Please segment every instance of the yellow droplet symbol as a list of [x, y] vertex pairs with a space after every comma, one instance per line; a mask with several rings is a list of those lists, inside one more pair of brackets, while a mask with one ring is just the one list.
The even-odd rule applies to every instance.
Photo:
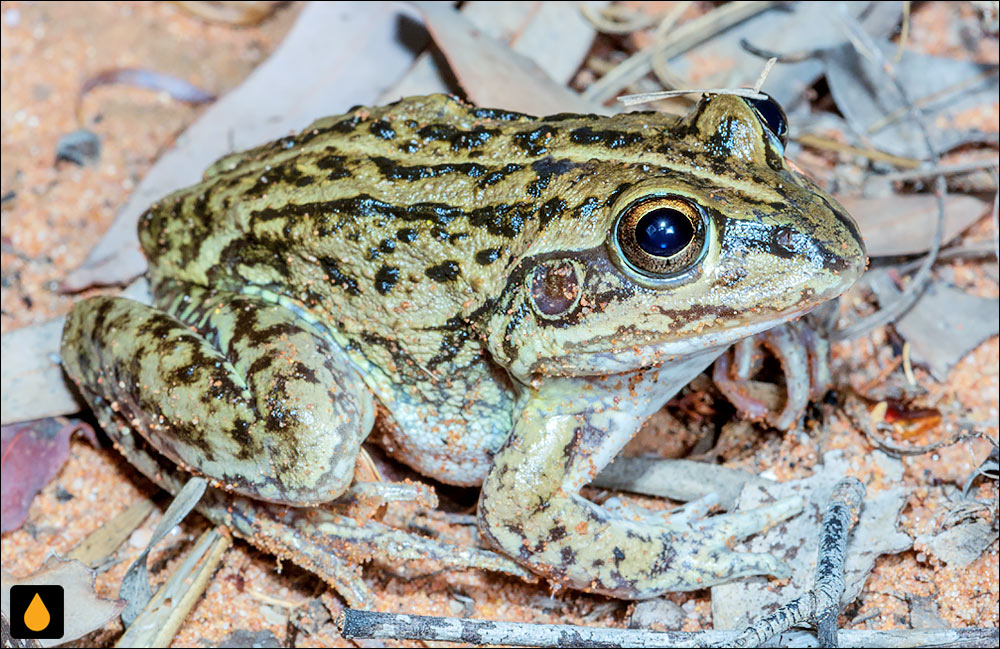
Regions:
[[51, 619], [50, 614], [41, 599], [38, 593], [35, 593], [33, 598], [26, 610], [24, 616], [24, 622], [27, 628], [34, 632], [40, 632], [46, 628], [49, 624]]

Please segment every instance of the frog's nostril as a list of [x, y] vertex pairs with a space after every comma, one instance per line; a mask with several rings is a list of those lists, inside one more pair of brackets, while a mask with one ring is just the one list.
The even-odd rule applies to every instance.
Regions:
[[783, 249], [791, 253], [797, 252], [794, 238], [792, 230], [786, 227], [780, 227], [776, 232], [774, 236], [775, 243]]

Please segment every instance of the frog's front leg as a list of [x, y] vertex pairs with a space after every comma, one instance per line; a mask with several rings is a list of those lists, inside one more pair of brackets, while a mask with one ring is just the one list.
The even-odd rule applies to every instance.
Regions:
[[[698, 589], [744, 576], [762, 574], [787, 575], [787, 567], [769, 554], [737, 554], [727, 547], [734, 537], [748, 536], [771, 523], [797, 513], [801, 504], [781, 502], [748, 515], [729, 515], [712, 518], [679, 529], [626, 518], [586, 500], [578, 493], [617, 453], [649, 415], [657, 410], [676, 390], [677, 366], [664, 366], [608, 377], [554, 378], [530, 389], [511, 435], [496, 457], [493, 467], [484, 484], [479, 505], [480, 529], [489, 541], [540, 574], [566, 586], [631, 599], [649, 598], [664, 592]], [[696, 374], [710, 358], [692, 371]]]
[[100, 297], [79, 302], [68, 317], [63, 336], [62, 353], [64, 367], [107, 429], [117, 417], [125, 420], [163, 454], [186, 469], [208, 476], [222, 489], [284, 504], [313, 504], [336, 499], [350, 484], [359, 447], [375, 419], [373, 398], [341, 351], [290, 310], [259, 297], [216, 291], [172, 281], [159, 287], [158, 296], [163, 310], [122, 298]]

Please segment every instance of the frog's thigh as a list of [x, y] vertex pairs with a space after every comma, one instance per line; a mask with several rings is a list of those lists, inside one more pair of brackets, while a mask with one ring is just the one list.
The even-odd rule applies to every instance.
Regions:
[[164, 311], [121, 298], [95, 298], [78, 303], [66, 321], [61, 355], [67, 371], [95, 411], [110, 408], [126, 418], [161, 452], [183, 466], [221, 482], [229, 490], [270, 501], [293, 504], [326, 502], [340, 495], [350, 483], [359, 446], [371, 429], [375, 412], [372, 396], [336, 347], [303, 326], [289, 310], [254, 297], [214, 293], [194, 288], [180, 313], [183, 321]]

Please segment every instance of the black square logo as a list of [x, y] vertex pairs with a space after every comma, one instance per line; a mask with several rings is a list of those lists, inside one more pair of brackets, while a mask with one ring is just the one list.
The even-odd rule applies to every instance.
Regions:
[[62, 586], [54, 585], [15, 585], [10, 588], [10, 632], [12, 637], [20, 639], [60, 639], [64, 634], [64, 591]]

